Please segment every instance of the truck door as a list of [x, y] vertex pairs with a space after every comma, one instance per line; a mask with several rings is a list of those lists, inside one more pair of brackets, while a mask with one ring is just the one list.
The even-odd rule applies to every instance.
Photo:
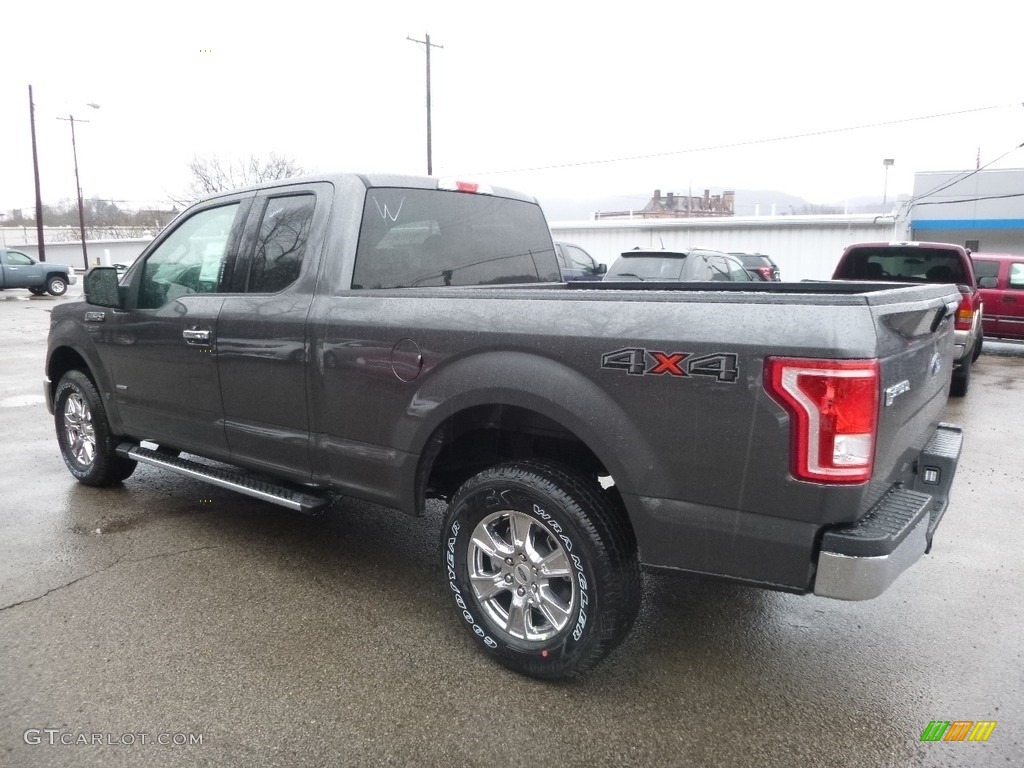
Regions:
[[108, 312], [98, 349], [113, 373], [118, 411], [129, 434], [176, 448], [186, 448], [215, 457], [228, 457], [217, 369], [217, 321], [252, 195], [217, 200], [179, 220], [125, 276], [126, 309]]
[[41, 267], [30, 257], [24, 253], [7, 250], [6, 255], [6, 265], [4, 266], [5, 280], [3, 284], [5, 288], [18, 288], [41, 285], [45, 282]]
[[331, 186], [322, 183], [289, 186], [260, 193], [254, 202], [234, 277], [233, 292], [224, 299], [218, 322], [218, 362], [227, 441], [234, 462], [259, 466], [299, 481], [308, 481], [311, 475], [309, 446], [310, 434], [307, 385], [308, 335], [307, 322], [316, 283], [319, 253], [331, 201]]
[[1007, 266], [1007, 280], [999, 298], [999, 303], [995, 310], [999, 317], [999, 335], [1009, 338], [1018, 339], [1024, 339], [1024, 256], [1019, 260], [1010, 262]]

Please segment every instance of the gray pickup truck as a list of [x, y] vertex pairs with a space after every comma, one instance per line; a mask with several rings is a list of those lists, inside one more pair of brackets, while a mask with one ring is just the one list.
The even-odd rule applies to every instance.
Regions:
[[54, 296], [60, 296], [66, 293], [69, 285], [74, 285], [77, 279], [73, 269], [67, 265], [48, 262], [40, 262], [31, 256], [19, 251], [0, 247], [0, 290], [20, 288], [27, 289], [34, 295], [49, 293]]
[[52, 313], [44, 386], [64, 461], [78, 481], [99, 486], [120, 483], [141, 463], [200, 479], [300, 511], [316, 513], [340, 493], [422, 516], [429, 498], [447, 501], [439, 552], [455, 613], [481, 648], [515, 671], [542, 678], [570, 677], [591, 668], [624, 638], [638, 613], [644, 566], [713, 575], [772, 589], [852, 600], [874, 598], [929, 548], [947, 502], [963, 439], [960, 427], [939, 422], [950, 385], [956, 286], [854, 283], [561, 283], [547, 222], [534, 199], [505, 189], [431, 178], [348, 174], [287, 181], [207, 199], [181, 214], [120, 278], [115, 268], [94, 268], [84, 278], [85, 301], [57, 306]]

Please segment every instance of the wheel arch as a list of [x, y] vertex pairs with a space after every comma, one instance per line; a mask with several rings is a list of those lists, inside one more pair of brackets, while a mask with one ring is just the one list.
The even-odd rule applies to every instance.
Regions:
[[79, 370], [93, 383], [103, 400], [111, 428], [119, 432], [121, 425], [111, 387], [98, 360], [80, 345], [69, 343], [61, 343], [51, 348], [47, 356], [45, 385], [47, 406], [52, 414], [55, 394], [60, 381], [69, 370]]
[[420, 513], [427, 497], [450, 498], [461, 483], [486, 466], [517, 459], [542, 459], [557, 462], [589, 475], [611, 475], [620, 490], [641, 485], [646, 474], [660, 471], [660, 463], [647, 439], [619, 403], [587, 376], [561, 362], [526, 352], [491, 352], [462, 359], [433, 374], [416, 393], [408, 412], [420, 411], [415, 435], [407, 442], [418, 457], [413, 491], [413, 508]]

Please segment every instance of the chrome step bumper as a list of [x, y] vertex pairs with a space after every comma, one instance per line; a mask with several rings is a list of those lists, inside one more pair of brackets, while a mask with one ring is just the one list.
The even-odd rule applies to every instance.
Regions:
[[866, 600], [880, 595], [899, 575], [930, 550], [933, 537], [947, 507], [949, 492], [962, 446], [962, 427], [944, 423], [939, 425], [918, 458], [916, 478], [912, 488], [897, 485], [891, 488], [859, 522], [827, 530], [822, 537], [813, 594], [845, 600]]

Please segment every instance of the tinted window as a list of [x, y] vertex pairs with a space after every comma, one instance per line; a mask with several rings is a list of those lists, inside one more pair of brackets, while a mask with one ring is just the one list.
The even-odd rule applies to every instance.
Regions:
[[645, 281], [680, 281], [683, 269], [688, 259], [682, 254], [668, 257], [654, 256], [630, 256], [624, 253], [609, 269], [605, 279], [639, 279]]
[[180, 296], [220, 291], [226, 259], [228, 241], [239, 207], [235, 203], [201, 211], [186, 220], [171, 233], [146, 260], [141, 281], [138, 304], [139, 308], [157, 308]]
[[288, 286], [298, 278], [307, 243], [310, 225], [315, 205], [315, 197], [309, 194], [295, 196], [277, 197], [268, 200], [263, 215], [248, 278], [247, 288], [248, 292], [277, 292]]
[[26, 255], [19, 252], [11, 251], [7, 251], [7, 260], [9, 265], [22, 266], [33, 265], [33, 260]]
[[367, 193], [356, 256], [352, 287], [356, 289], [556, 282], [561, 279], [549, 231], [540, 208], [535, 204], [487, 195], [427, 190], [376, 188]]
[[754, 279], [750, 273], [746, 270], [740, 261], [732, 259], [726, 259], [729, 275], [729, 279], [733, 281], [750, 281]]
[[937, 282], [970, 283], [964, 273], [962, 261], [958, 253], [950, 250], [913, 247], [896, 248], [880, 247], [876, 248], [860, 248], [849, 253], [843, 261], [840, 272], [834, 276], [841, 279], [895, 279], [920, 282]]

